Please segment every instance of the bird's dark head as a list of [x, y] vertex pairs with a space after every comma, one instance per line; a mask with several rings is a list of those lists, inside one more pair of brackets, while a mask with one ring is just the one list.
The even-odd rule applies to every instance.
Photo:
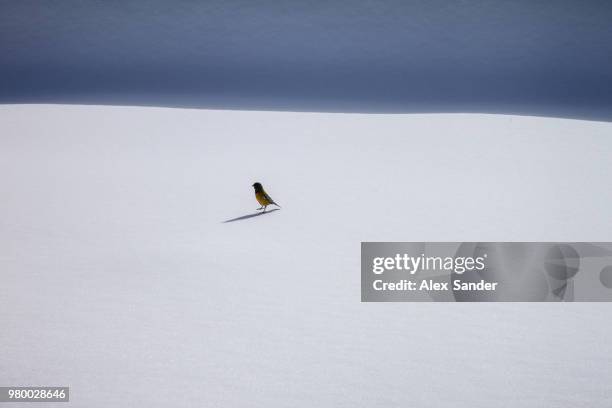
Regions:
[[256, 182], [251, 186], [253, 186], [256, 192], [262, 191], [263, 189], [262, 185], [260, 184], [262, 183]]

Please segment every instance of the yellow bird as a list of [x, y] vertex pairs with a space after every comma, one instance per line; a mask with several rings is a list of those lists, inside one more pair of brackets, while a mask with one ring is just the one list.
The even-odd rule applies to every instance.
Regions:
[[261, 183], [257, 182], [252, 185], [254, 187], [256, 200], [258, 201], [261, 207], [256, 210], [262, 210], [262, 208], [265, 213], [267, 206], [272, 204], [280, 207], [265, 191]]

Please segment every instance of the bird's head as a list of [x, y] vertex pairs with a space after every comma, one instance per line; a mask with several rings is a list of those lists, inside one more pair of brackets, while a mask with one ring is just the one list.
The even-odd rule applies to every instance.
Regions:
[[257, 193], [258, 190], [259, 191], [263, 190], [263, 188], [261, 184], [262, 183], [256, 182], [252, 185]]

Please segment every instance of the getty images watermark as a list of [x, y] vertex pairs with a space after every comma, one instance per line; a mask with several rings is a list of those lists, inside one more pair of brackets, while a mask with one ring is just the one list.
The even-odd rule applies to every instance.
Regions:
[[10, 386], [8, 387], [0, 387], [0, 402], [69, 402], [70, 392], [69, 387], [61, 386], [53, 387], [55, 386]]
[[513, 243], [437, 242], [433, 243], [363, 242], [361, 250], [361, 298], [364, 302], [417, 301], [612, 301], [612, 243]]

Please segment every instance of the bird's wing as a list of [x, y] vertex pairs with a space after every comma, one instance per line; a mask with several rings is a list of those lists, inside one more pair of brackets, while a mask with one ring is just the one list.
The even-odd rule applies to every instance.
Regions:
[[263, 194], [266, 200], [272, 203], [274, 203], [274, 201], [265, 191]]

